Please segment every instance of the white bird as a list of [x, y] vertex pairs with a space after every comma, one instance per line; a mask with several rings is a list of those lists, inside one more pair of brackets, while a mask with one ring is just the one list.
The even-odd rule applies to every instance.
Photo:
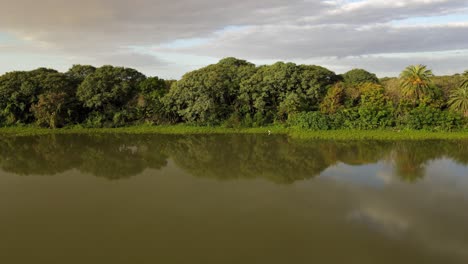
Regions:
[[271, 135], [271, 131], [269, 129], [268, 131], [268, 135]]

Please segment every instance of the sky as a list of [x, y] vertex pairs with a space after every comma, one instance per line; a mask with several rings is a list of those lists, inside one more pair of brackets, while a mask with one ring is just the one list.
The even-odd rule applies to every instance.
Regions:
[[40, 67], [51, 67], [64, 72], [74, 64], [111, 65], [132, 67], [149, 76], [178, 79], [186, 72], [214, 63], [225, 57], [235, 57], [248, 60], [259, 65], [283, 61], [324, 66], [338, 73], [343, 73], [354, 68], [363, 68], [375, 73], [380, 77], [397, 75], [407, 66], [413, 64], [425, 64], [438, 75], [460, 73], [468, 69], [468, 0], [254, 0], [79, 0], [0, 0], [0, 73], [16, 70], [28, 70]]

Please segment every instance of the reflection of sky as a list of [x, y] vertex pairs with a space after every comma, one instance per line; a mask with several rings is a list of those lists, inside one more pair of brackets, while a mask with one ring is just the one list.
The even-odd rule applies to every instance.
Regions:
[[426, 168], [426, 175], [424, 179], [424, 183], [431, 186], [437, 186], [436, 190], [439, 192], [445, 192], [454, 194], [458, 194], [462, 196], [466, 199], [468, 199], [468, 166], [464, 166], [456, 163], [449, 159], [441, 159], [430, 162]]
[[398, 240], [404, 243], [411, 241], [421, 249], [436, 255], [450, 256], [454, 259], [464, 259], [468, 257], [466, 247], [468, 243], [465, 236], [467, 215], [465, 210], [468, 199], [468, 166], [459, 164], [447, 157], [426, 162], [424, 177], [415, 183], [406, 182], [396, 175], [395, 163], [382, 161], [372, 164], [353, 166], [341, 163], [329, 168], [321, 174], [320, 179], [328, 179], [343, 187], [340, 192], [349, 192], [349, 200], [352, 205], [343, 216], [350, 224], [359, 228], [363, 227], [369, 231], [380, 235], [392, 240]]
[[[353, 166], [341, 163], [329, 168], [322, 173], [320, 177], [334, 180], [338, 182], [370, 187], [377, 188], [381, 188], [387, 185], [397, 183], [401, 183], [401, 181], [395, 173], [395, 169], [390, 164], [383, 162], [357, 166]], [[461, 165], [450, 159], [445, 158], [431, 161], [425, 166], [425, 176], [419, 183], [426, 185], [437, 185], [439, 189], [447, 189], [464, 192], [468, 198], [468, 166]]]
[[332, 179], [338, 182], [350, 183], [352, 184], [361, 185], [378, 188], [385, 186], [385, 180], [382, 178], [377, 176], [381, 170], [385, 168], [385, 164], [381, 162], [374, 164], [363, 165], [357, 166], [353, 166], [342, 163], [336, 165], [327, 169], [322, 173], [320, 177]]
[[400, 237], [406, 232], [409, 227], [409, 224], [405, 218], [395, 213], [390, 210], [385, 210], [385, 208], [373, 207], [369, 207], [367, 208], [360, 208], [351, 212], [347, 217], [348, 220], [357, 223], [362, 224], [368, 227], [369, 229], [374, 230], [390, 238], [394, 238], [395, 239]]

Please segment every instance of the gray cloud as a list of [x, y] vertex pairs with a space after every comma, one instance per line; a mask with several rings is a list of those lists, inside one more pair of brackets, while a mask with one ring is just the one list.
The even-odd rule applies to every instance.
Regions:
[[181, 38], [199, 37], [209, 34], [226, 26], [235, 25], [275, 23], [282, 20], [286, 20], [303, 15], [309, 9], [318, 12], [327, 6], [319, 2], [306, 2], [298, 0], [287, 1], [281, 0], [266, 0], [237, 2], [229, 0], [202, 0], [198, 1], [186, 0], [179, 1], [125, 0], [87, 0], [77, 1], [47, 0], [33, 3], [29, 0], [6, 1], [11, 2], [0, 7], [0, 28], [17, 34], [25, 38], [53, 43], [57, 49], [81, 49], [90, 47], [103, 49], [109, 45], [139, 45], [156, 43]]
[[341, 4], [342, 1], [331, 1], [332, 8], [328, 11], [316, 17], [306, 18], [305, 21], [319, 23], [337, 23], [361, 25], [365, 25], [369, 23], [384, 23], [396, 20], [411, 18], [417, 16], [438, 16], [466, 12], [468, 7], [466, 0], [410, 0], [400, 1], [378, 0], [367, 0], [345, 4]]
[[397, 27], [381, 24], [365, 28], [357, 28], [351, 25], [313, 26], [293, 26], [289, 25], [273, 26], [253, 26], [241, 31], [230, 32], [217, 36], [207, 43], [189, 48], [156, 48], [157, 51], [177, 51], [207, 55], [208, 54], [222, 57], [231, 55], [259, 59], [267, 59], [276, 58], [285, 60], [290, 59], [332, 56], [340, 57], [384, 53], [438, 51], [464, 49], [468, 49], [468, 23], [460, 25], [432, 26], [420, 27]]
[[[365, 0], [351, 3], [347, 1], [277, 0], [240, 1], [222, 0], [133, 0], [83, 0], [79, 1], [53, 0], [34, 1], [28, 0], [2, 0], [0, 4], [0, 32], [8, 32], [23, 41], [19, 44], [0, 44], [0, 52], [49, 54], [74, 59], [78, 62], [93, 62], [97, 64], [113, 64], [126, 65], [138, 68], [176, 67], [158, 56], [169, 52], [212, 57], [236, 56], [251, 60], [312, 60], [321, 61], [325, 58], [333, 58], [334, 68], [345, 68], [349, 59], [366, 64], [365, 56], [378, 54], [460, 50], [468, 50], [468, 23], [431, 25], [397, 26], [392, 22], [396, 20], [467, 13], [468, 0], [411, 0], [405, 1]], [[171, 46], [174, 40], [200, 38], [207, 40], [198, 45]], [[382, 64], [395, 65], [391, 57], [380, 58]], [[177, 61], [181, 68], [191, 68], [183, 61]], [[234, 26], [242, 26], [234, 30], [228, 30]], [[131, 47], [140, 47], [138, 53]], [[456, 58], [446, 57], [454, 62]], [[447, 64], [452, 71], [456, 69]], [[404, 57], [398, 61], [407, 61]], [[407, 58], [414, 56], [408, 53]]]

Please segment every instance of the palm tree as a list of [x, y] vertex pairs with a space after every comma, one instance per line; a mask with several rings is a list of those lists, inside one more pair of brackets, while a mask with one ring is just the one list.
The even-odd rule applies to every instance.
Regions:
[[448, 103], [450, 105], [450, 109], [454, 111], [463, 113], [465, 117], [468, 117], [468, 71], [464, 71], [466, 72], [463, 74], [461, 83], [460, 87], [455, 89], [451, 92], [450, 97]]
[[434, 75], [431, 70], [427, 69], [427, 66], [423, 65], [411, 65], [406, 68], [400, 75], [400, 87], [401, 85], [403, 95], [415, 100], [415, 102], [422, 98], [425, 95], [431, 92], [432, 81], [431, 79]]
[[462, 76], [461, 88], [462, 87], [463, 87], [467, 88], [468, 86], [468, 69], [467, 72], [466, 70]]

